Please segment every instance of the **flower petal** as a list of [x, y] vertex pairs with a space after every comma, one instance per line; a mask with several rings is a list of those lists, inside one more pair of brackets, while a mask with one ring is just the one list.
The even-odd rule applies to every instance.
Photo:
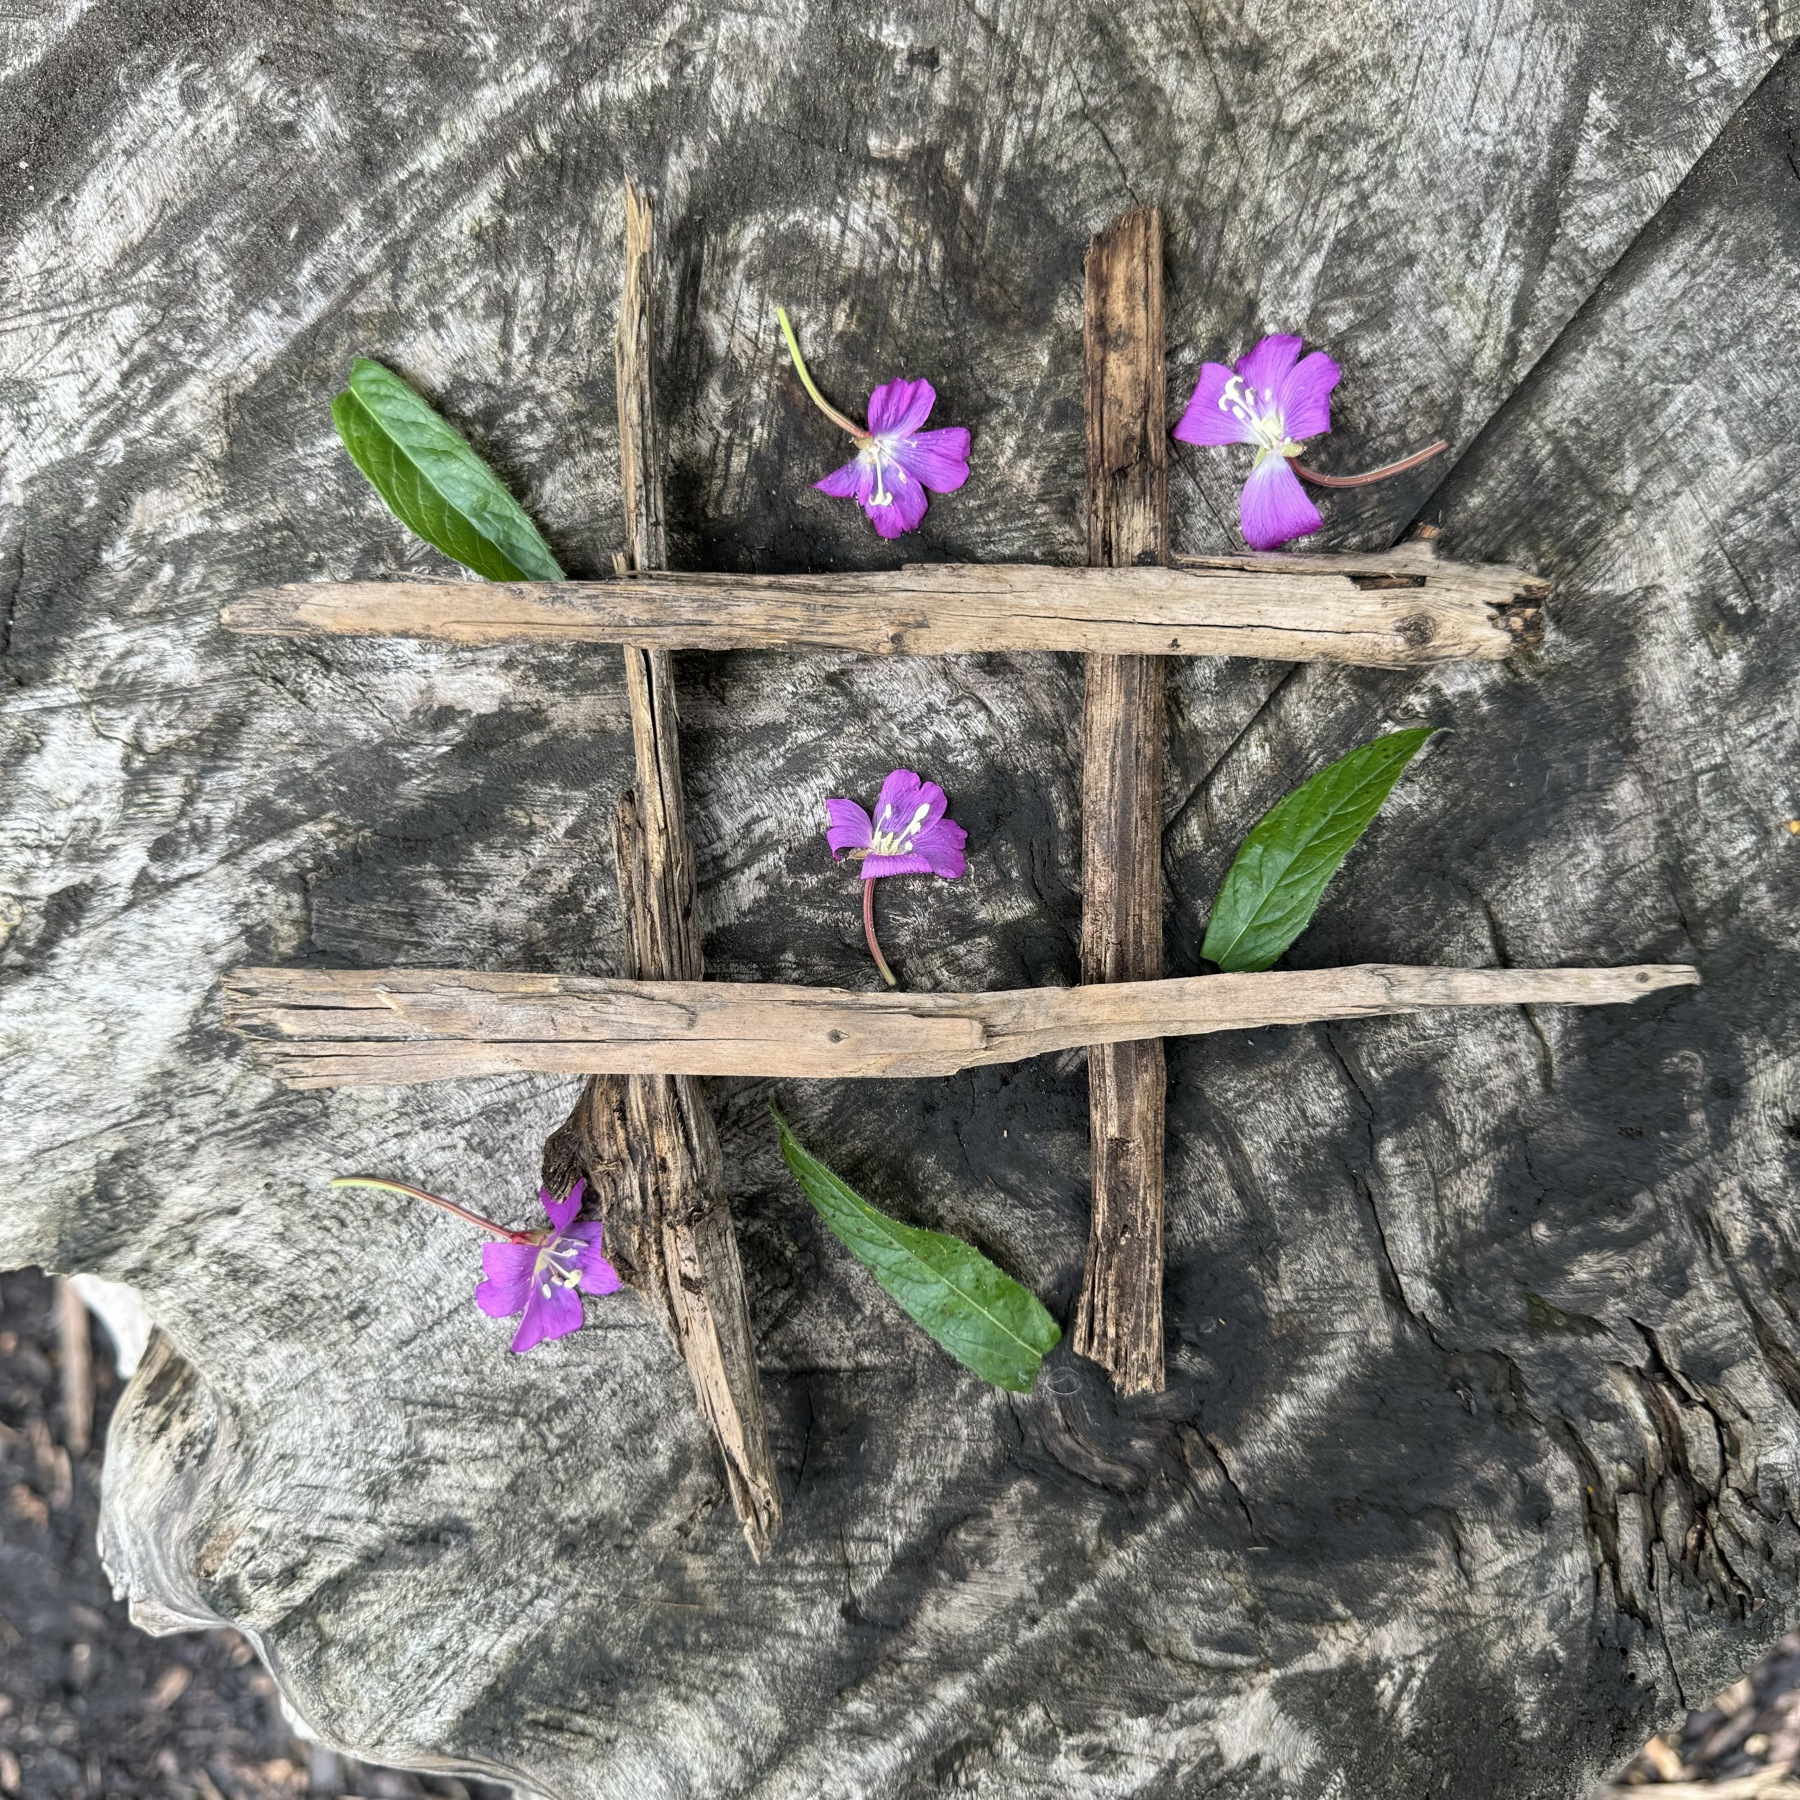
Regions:
[[554, 1231], [561, 1233], [572, 1223], [579, 1213], [585, 1188], [585, 1178], [578, 1179], [565, 1198], [559, 1201], [554, 1199], [547, 1188], [540, 1191], [540, 1198]]
[[558, 1282], [539, 1279], [532, 1287], [525, 1304], [523, 1316], [511, 1344], [512, 1351], [520, 1355], [542, 1341], [568, 1334], [580, 1328], [583, 1321], [583, 1311], [580, 1299], [575, 1290]]
[[836, 497], [853, 498], [863, 502], [873, 490], [872, 460], [859, 453], [857, 457], [812, 486], [817, 490]]
[[966, 860], [964, 852], [967, 836], [966, 830], [955, 822], [946, 818], [934, 822], [923, 829], [913, 843], [913, 851], [926, 859], [932, 873], [946, 879], [956, 879], [966, 872]]
[[929, 504], [923, 483], [891, 459], [883, 475], [889, 498], [887, 504], [878, 504], [869, 498], [863, 501], [864, 509], [880, 536], [891, 539], [916, 528], [925, 515]]
[[1271, 335], [1264, 338], [1236, 363], [1236, 371], [1243, 381], [1255, 410], [1260, 413], [1275, 405], [1282, 384], [1293, 368], [1303, 346], [1302, 338], [1290, 335]]
[[1291, 539], [1320, 530], [1322, 519], [1286, 459], [1276, 454], [1260, 458], [1247, 480], [1240, 499], [1240, 517], [1245, 540], [1252, 549], [1263, 551], [1275, 549]]
[[952, 427], [923, 433], [898, 440], [893, 447], [893, 457], [925, 487], [939, 494], [953, 492], [966, 482], [969, 472], [970, 434], [966, 428]]
[[509, 1317], [519, 1312], [526, 1304], [537, 1253], [536, 1245], [495, 1242], [483, 1246], [482, 1261], [486, 1279], [475, 1289], [475, 1299], [479, 1308], [490, 1317]]
[[592, 1220], [573, 1225], [560, 1235], [557, 1246], [565, 1262], [579, 1273], [581, 1291], [606, 1295], [618, 1291], [623, 1284], [617, 1269], [602, 1253], [604, 1230], [602, 1221]]
[[1223, 404], [1226, 386], [1234, 372], [1223, 364], [1209, 362], [1204, 364], [1193, 394], [1173, 433], [1178, 440], [1194, 445], [1220, 445], [1255, 442], [1249, 426]]
[[875, 436], [904, 436], [918, 432], [930, 414], [936, 398], [935, 390], [929, 380], [910, 381], [899, 379], [880, 386], [871, 394], [867, 414], [868, 431]]
[[1276, 400], [1283, 413], [1287, 438], [1298, 441], [1327, 433], [1331, 430], [1329, 398], [1341, 375], [1339, 365], [1323, 351], [1315, 351], [1301, 360], [1276, 389]]
[[869, 815], [861, 805], [847, 798], [827, 798], [824, 803], [828, 821], [827, 842], [835, 859], [840, 859], [847, 850], [867, 849], [873, 834], [873, 826]]
[[[876, 830], [891, 833], [900, 831], [926, 797], [923, 791], [926, 785], [917, 773], [909, 769], [895, 769], [884, 780], [874, 811], [874, 822]], [[936, 791], [942, 799], [942, 789]]]
[[600, 1253], [597, 1243], [582, 1254], [578, 1261], [581, 1277], [581, 1291], [596, 1295], [607, 1295], [620, 1291], [623, 1285], [622, 1279], [614, 1265]]
[[931, 862], [927, 856], [916, 851], [901, 855], [873, 855], [864, 859], [861, 868], [862, 879], [869, 880], [884, 876], [917, 873], [921, 874], [933, 872]]

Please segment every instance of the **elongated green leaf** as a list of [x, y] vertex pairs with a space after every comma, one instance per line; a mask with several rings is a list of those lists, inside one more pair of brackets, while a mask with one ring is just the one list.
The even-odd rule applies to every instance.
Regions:
[[1358, 748], [1305, 782], [1269, 811], [1246, 838], [1215, 900], [1201, 955], [1227, 972], [1268, 970], [1309, 923], [1332, 876], [1373, 819], [1405, 767], [1436, 728], [1423, 726], [1391, 733]]
[[476, 573], [493, 580], [561, 580], [564, 574], [531, 520], [465, 439], [401, 378], [376, 362], [358, 357], [352, 364], [348, 389], [333, 400], [333, 419], [349, 454], [395, 515], [419, 536]]
[[896, 1222], [865, 1201], [799, 1143], [779, 1114], [774, 1112], [784, 1159], [819, 1216], [844, 1246], [870, 1270], [878, 1284], [944, 1349], [983, 1378], [1010, 1391], [1029, 1392], [1042, 1359], [1060, 1340], [1059, 1327], [1036, 1298], [968, 1244], [948, 1235]]

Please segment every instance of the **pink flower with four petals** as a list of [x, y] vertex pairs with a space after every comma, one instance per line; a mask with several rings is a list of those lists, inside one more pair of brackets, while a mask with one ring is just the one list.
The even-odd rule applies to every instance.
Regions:
[[1265, 336], [1234, 368], [1211, 362], [1204, 364], [1195, 391], [1172, 434], [1182, 442], [1208, 446], [1249, 445], [1257, 452], [1240, 497], [1240, 522], [1249, 547], [1264, 552], [1321, 529], [1322, 518], [1301, 485], [1301, 480], [1324, 487], [1353, 489], [1411, 470], [1449, 447], [1443, 439], [1397, 462], [1355, 476], [1328, 475], [1303, 466], [1297, 459], [1306, 439], [1330, 432], [1329, 396], [1342, 374], [1337, 363], [1322, 351], [1301, 358], [1302, 339], [1288, 334]]
[[599, 1220], [576, 1222], [586, 1182], [578, 1181], [564, 1200], [556, 1201], [546, 1187], [539, 1196], [552, 1230], [486, 1245], [481, 1256], [486, 1279], [475, 1288], [476, 1305], [491, 1318], [523, 1314], [510, 1348], [521, 1354], [542, 1341], [571, 1333], [583, 1324], [582, 1292], [604, 1295], [618, 1292], [623, 1284], [614, 1266], [601, 1254], [603, 1226]]
[[856, 498], [880, 535], [890, 539], [918, 527], [927, 510], [926, 489], [940, 494], [953, 492], [967, 481], [970, 433], [960, 427], [921, 431], [937, 397], [930, 381], [897, 379], [875, 389], [869, 400], [867, 433], [856, 434], [860, 446], [853, 460], [813, 486], [828, 495]]
[[1213, 362], [1204, 363], [1194, 394], [1173, 432], [1177, 440], [1196, 445], [1250, 445], [1258, 452], [1240, 498], [1240, 519], [1245, 540], [1254, 550], [1269, 550], [1321, 528], [1321, 516], [1305, 492], [1289, 459], [1298, 455], [1305, 440], [1330, 431], [1329, 395], [1342, 375], [1338, 364], [1321, 350], [1300, 359], [1301, 337], [1275, 334], [1264, 338], [1232, 368]]
[[376, 1176], [356, 1175], [333, 1178], [333, 1188], [365, 1188], [403, 1195], [442, 1210], [500, 1240], [483, 1248], [484, 1279], [474, 1291], [478, 1307], [492, 1318], [523, 1315], [510, 1347], [521, 1354], [539, 1343], [577, 1330], [585, 1320], [580, 1293], [603, 1295], [618, 1292], [623, 1284], [617, 1270], [601, 1253], [603, 1226], [599, 1220], [577, 1222], [586, 1182], [580, 1179], [560, 1202], [544, 1187], [539, 1196], [551, 1226], [525, 1232], [504, 1226], [454, 1202], [411, 1185]]
[[874, 882], [884, 876], [925, 872], [950, 881], [965, 874], [966, 829], [947, 817], [947, 798], [942, 788], [904, 769], [892, 771], [883, 783], [873, 818], [858, 802], [845, 798], [826, 799], [827, 841], [834, 858], [858, 860], [863, 887], [865, 936], [877, 966], [888, 986], [898, 985], [876, 939], [873, 912]]
[[891, 539], [918, 527], [928, 508], [927, 492], [953, 493], [969, 478], [970, 433], [962, 426], [923, 430], [937, 397], [930, 381], [899, 379], [878, 387], [869, 398], [866, 427], [858, 425], [824, 399], [808, 371], [785, 309], [777, 308], [777, 316], [799, 379], [816, 405], [852, 438], [858, 449], [852, 461], [813, 485], [830, 496], [855, 498], [882, 537]]

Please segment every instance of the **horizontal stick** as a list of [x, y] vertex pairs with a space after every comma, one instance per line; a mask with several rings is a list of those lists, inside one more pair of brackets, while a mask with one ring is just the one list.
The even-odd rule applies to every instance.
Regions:
[[1696, 969], [1678, 964], [1614, 968], [1466, 969], [1371, 964], [1317, 971], [1259, 973], [982, 993], [899, 994], [760, 984], [632, 981], [550, 975], [421, 970], [239, 969], [224, 980], [225, 1020], [283, 1080], [296, 1087], [386, 1085], [522, 1071], [574, 1074], [673, 1074], [824, 1078], [937, 1076], [1081, 1046], [1462, 1006], [1619, 1003], [1700, 980]]
[[223, 623], [237, 632], [281, 635], [403, 636], [475, 644], [526, 641], [623, 643], [663, 649], [767, 649], [945, 655], [992, 650], [1231, 656], [1400, 668], [1468, 658], [1494, 660], [1541, 635], [1544, 583], [1512, 568], [1439, 562], [1424, 542], [1378, 554], [1185, 559], [1169, 567], [1073, 568], [1010, 564], [920, 564], [889, 572], [814, 576], [755, 576], [648, 571], [599, 581], [507, 584], [397, 581], [299, 584], [258, 590], [223, 609]]

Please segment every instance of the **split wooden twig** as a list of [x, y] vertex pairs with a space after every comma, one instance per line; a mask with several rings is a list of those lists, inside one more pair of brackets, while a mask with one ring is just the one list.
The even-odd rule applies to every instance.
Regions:
[[256, 590], [222, 610], [223, 623], [236, 632], [293, 636], [401, 636], [471, 644], [510, 642], [618, 642], [664, 649], [766, 649], [912, 655], [1051, 650], [1117, 655], [1224, 655], [1390, 667], [1421, 666], [1459, 659], [1497, 660], [1541, 636], [1544, 583], [1516, 569], [1440, 561], [1424, 541], [1380, 553], [1186, 558], [1170, 566], [1059, 568], [1030, 565], [923, 565], [876, 573], [784, 577], [647, 572], [609, 581], [511, 584], [395, 581], [297, 584]]
[[762, 984], [657, 982], [536, 974], [417, 970], [240, 969], [225, 977], [225, 1019], [277, 1075], [295, 1087], [387, 1085], [514, 1072], [727, 1075], [832, 1079], [929, 1077], [1091, 1045], [1467, 1006], [1610, 1005], [1699, 981], [1697, 970], [1678, 964], [1611, 968], [1471, 969], [1373, 964], [1323, 970], [1235, 974], [1066, 988], [911, 994]]
[[[1095, 566], [1119, 569], [1164, 564], [1169, 554], [1161, 215], [1142, 207], [1093, 240], [1086, 256], [1085, 337], [1088, 557]], [[1072, 1347], [1106, 1367], [1124, 1394], [1162, 1389], [1162, 1249], [1165, 1065], [1159, 1037], [1095, 1040], [1088, 1059], [1092, 1169], [1092, 1223]], [[1165, 667], [1158, 657], [1091, 653], [1086, 657], [1083, 733], [1083, 917], [1080, 970], [1085, 984], [1152, 980], [1163, 973], [1161, 842]]]
[[[732, 1498], [753, 1555], [760, 1561], [780, 1526], [780, 1499], [767, 1434], [744, 1281], [724, 1187], [723, 1159], [705, 1094], [691, 1073], [599, 1075], [589, 1082], [570, 1117], [545, 1147], [545, 1180], [565, 1191], [578, 1173], [586, 1175], [603, 1209], [609, 1255], [662, 1321], [690, 1370], [698, 1404], [723, 1457]], [[620, 802], [614, 832], [626, 969], [642, 980], [699, 981], [702, 965], [692, 853], [686, 832], [674, 683], [668, 651], [628, 647], [624, 655], [634, 746], [637, 791]], [[667, 559], [654, 403], [652, 214], [646, 199], [627, 185], [624, 297], [615, 345], [622, 487], [633, 566], [657, 570]]]

